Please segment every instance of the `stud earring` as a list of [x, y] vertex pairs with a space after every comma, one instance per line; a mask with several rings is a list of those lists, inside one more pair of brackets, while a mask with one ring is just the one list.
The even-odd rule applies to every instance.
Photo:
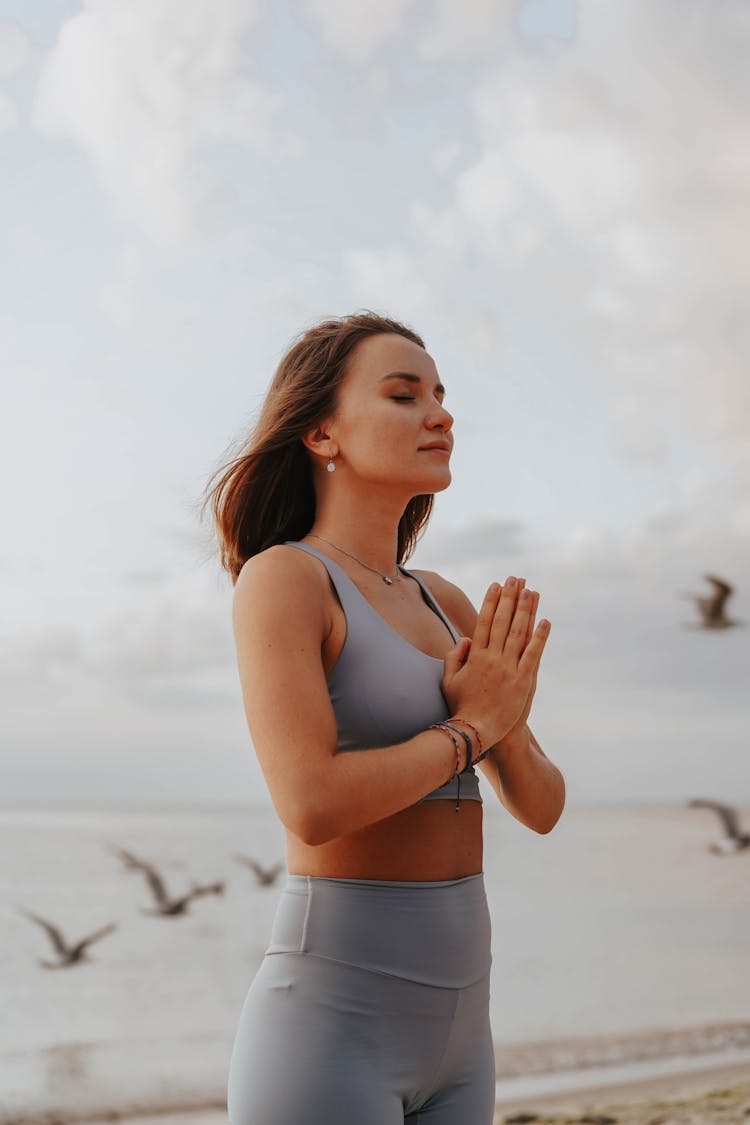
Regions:
[[329, 448], [329, 461], [326, 469], [330, 472], [333, 472], [337, 469], [333, 461], [333, 455]]

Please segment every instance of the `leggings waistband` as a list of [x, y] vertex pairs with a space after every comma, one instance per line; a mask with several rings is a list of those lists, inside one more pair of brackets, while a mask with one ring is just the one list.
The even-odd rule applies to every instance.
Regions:
[[323, 957], [437, 987], [463, 988], [483, 978], [491, 970], [491, 925], [482, 872], [456, 879], [433, 881], [408, 881], [353, 879], [288, 874], [274, 917], [266, 955], [293, 952]]

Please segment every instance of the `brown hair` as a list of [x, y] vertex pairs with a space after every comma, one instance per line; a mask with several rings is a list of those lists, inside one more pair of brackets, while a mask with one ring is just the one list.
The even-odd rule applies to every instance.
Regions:
[[[235, 584], [245, 560], [275, 544], [304, 537], [314, 523], [315, 497], [311, 459], [301, 437], [336, 411], [338, 390], [347, 373], [349, 357], [362, 338], [381, 333], [397, 333], [425, 348], [424, 342], [415, 331], [392, 319], [367, 310], [349, 315], [325, 320], [299, 334], [277, 367], [255, 425], [236, 456], [216, 470], [209, 479], [199, 516], [210, 504], [218, 535], [220, 562]], [[434, 501], [434, 493], [414, 496], [407, 505], [398, 525], [398, 562], [402, 564], [414, 550], [421, 530], [429, 519]]]

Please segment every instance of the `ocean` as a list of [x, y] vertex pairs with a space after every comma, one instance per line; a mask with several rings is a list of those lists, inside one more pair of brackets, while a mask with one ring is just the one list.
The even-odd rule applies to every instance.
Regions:
[[[2, 948], [0, 1026], [0, 1122], [60, 1110], [90, 1112], [126, 1105], [142, 1109], [193, 1104], [223, 1095], [231, 1046], [243, 999], [263, 955], [285, 873], [284, 832], [270, 805], [220, 807], [21, 807], [0, 809], [0, 867]], [[679, 1052], [750, 1046], [750, 849], [731, 855], [712, 855], [707, 846], [722, 835], [718, 819], [708, 810], [666, 805], [567, 807], [554, 830], [544, 837], [531, 831], [485, 797], [483, 866], [493, 929], [491, 1016], [499, 1074], [519, 1074]], [[151, 896], [143, 874], [126, 868], [115, 846], [156, 864], [171, 893], [187, 890], [191, 882], [225, 882], [224, 893], [197, 898], [184, 916], [150, 916]], [[80, 938], [112, 922], [118, 927], [90, 947], [91, 960], [65, 969], [45, 969], [37, 962], [53, 957], [48, 935], [20, 907], [58, 924], [67, 938]], [[262, 887], [238, 854], [284, 868], [274, 884]], [[739, 809], [745, 825], [750, 826], [749, 809]]]

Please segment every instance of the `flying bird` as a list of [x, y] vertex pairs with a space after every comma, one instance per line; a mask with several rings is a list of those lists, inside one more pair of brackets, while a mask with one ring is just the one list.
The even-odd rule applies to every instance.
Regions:
[[115, 846], [110, 849], [122, 859], [127, 869], [138, 870], [143, 873], [156, 903], [156, 910], [140, 909], [142, 913], [153, 915], [174, 916], [186, 913], [189, 905], [193, 899], [209, 894], [224, 894], [225, 883], [221, 881], [203, 885], [191, 882], [189, 891], [181, 896], [170, 898], [162, 878], [154, 866], [122, 848]]
[[717, 843], [709, 844], [709, 850], [716, 854], [732, 854], [750, 846], [750, 834], [740, 832], [737, 810], [727, 804], [706, 799], [695, 798], [688, 803], [690, 807], [710, 808], [717, 813], [725, 829], [726, 835]]
[[678, 592], [678, 596], [690, 599], [695, 603], [702, 617], [702, 622], [698, 624], [684, 624], [682, 628], [693, 629], [724, 629], [745, 623], [738, 619], [731, 619], [725, 616], [724, 611], [725, 604], [735, 588], [723, 579], [711, 574], [704, 574], [704, 578], [713, 586], [713, 593], [705, 596], [683, 591]]
[[264, 868], [252, 858], [237, 853], [234, 858], [239, 862], [250, 868], [255, 873], [258, 883], [263, 886], [271, 885], [276, 882], [277, 877], [284, 869], [285, 865], [282, 863], [277, 863], [270, 868]]
[[59, 928], [49, 921], [22, 907], [16, 907], [20, 913], [34, 921], [46, 931], [58, 956], [58, 961], [50, 962], [39, 959], [38, 963], [44, 967], [52, 969], [61, 968], [86, 960], [90, 960], [86, 952], [87, 946], [118, 928], [114, 922], [103, 927], [74, 944], [67, 943]]

